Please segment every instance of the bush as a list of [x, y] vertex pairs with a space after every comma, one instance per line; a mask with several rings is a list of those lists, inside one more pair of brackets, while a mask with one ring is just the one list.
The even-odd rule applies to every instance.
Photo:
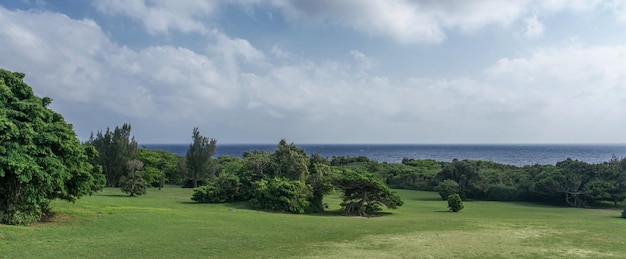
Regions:
[[463, 209], [464, 207], [461, 197], [457, 194], [453, 194], [448, 196], [448, 208], [453, 212], [457, 212]]
[[621, 217], [624, 218], [626, 218], [626, 208], [622, 213]]
[[303, 214], [310, 205], [309, 198], [311, 195], [310, 187], [301, 181], [293, 180], [289, 180], [285, 178], [274, 178], [269, 180], [262, 179], [254, 184], [254, 194], [250, 202], [252, 206], [258, 209], [281, 212], [286, 212], [299, 214]]
[[459, 194], [459, 189], [460, 191], [459, 184], [455, 181], [450, 179], [446, 179], [434, 188], [434, 191], [438, 192], [442, 199], [443, 200], [447, 200], [450, 195], [455, 194]]
[[195, 189], [191, 199], [198, 202], [205, 203], [220, 203], [231, 202], [241, 200], [240, 194], [241, 184], [239, 178], [235, 175], [224, 173], [220, 173], [217, 178], [210, 182], [205, 186], [200, 187]]

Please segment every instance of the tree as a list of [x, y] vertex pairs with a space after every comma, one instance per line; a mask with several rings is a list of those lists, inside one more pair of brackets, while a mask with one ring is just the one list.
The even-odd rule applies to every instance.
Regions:
[[459, 195], [463, 198], [467, 197], [467, 194], [472, 186], [472, 182], [479, 177], [478, 171], [475, 165], [471, 161], [465, 160], [460, 161], [454, 158], [453, 161], [445, 166], [442, 171], [435, 177], [442, 181], [446, 179], [451, 179], [458, 183], [459, 187]]
[[283, 138], [279, 143], [277, 148], [271, 156], [271, 159], [273, 167], [273, 176], [280, 177], [285, 177], [291, 180], [303, 180], [307, 178], [309, 173], [309, 159], [304, 150], [298, 147], [294, 143], [288, 144]]
[[457, 212], [463, 209], [464, 207], [461, 197], [457, 194], [452, 194], [447, 197], [448, 205], [449, 210], [450, 210], [453, 212]]
[[124, 124], [120, 127], [116, 126], [112, 132], [108, 127], [105, 132], [98, 131], [94, 138], [93, 132], [87, 144], [94, 146], [99, 151], [98, 163], [102, 166], [106, 179], [106, 185], [110, 187], [114, 187], [118, 186], [120, 177], [127, 173], [127, 169], [128, 161], [135, 159], [137, 151], [137, 143], [133, 137], [131, 137], [131, 124]]
[[198, 181], [206, 179], [213, 175], [216, 167], [212, 157], [215, 151], [216, 145], [216, 139], [210, 139], [201, 135], [197, 127], [193, 129], [192, 141], [186, 154], [186, 164], [187, 170], [186, 175], [187, 179], [192, 181], [192, 185], [194, 188], [198, 187]]
[[0, 69], [0, 224], [26, 224], [36, 221], [49, 212], [49, 203], [53, 198], [73, 201], [85, 195], [89, 195], [103, 188], [104, 178], [99, 167], [93, 165], [89, 162], [96, 159], [98, 153], [82, 145], [77, 138], [71, 124], [66, 123], [63, 116], [45, 107], [53, 101], [49, 97], [40, 98], [34, 95], [33, 90], [23, 82], [24, 74]]
[[447, 200], [450, 195], [459, 193], [459, 185], [456, 181], [449, 179], [443, 180], [440, 184], [435, 187], [434, 191], [438, 192], [442, 199], [443, 200]]
[[385, 205], [387, 208], [394, 209], [403, 204], [399, 196], [392, 192], [389, 188], [379, 177], [374, 174], [366, 172], [345, 169], [333, 175], [332, 182], [334, 186], [343, 192], [343, 201], [344, 213], [346, 215], [355, 213], [360, 216], [364, 216], [369, 213], [382, 210], [381, 205]]
[[533, 191], [541, 193], [546, 196], [562, 200], [571, 207], [582, 207], [587, 205], [592, 196], [592, 192], [586, 192], [591, 189], [589, 185], [596, 179], [597, 171], [595, 167], [585, 162], [569, 159], [556, 163], [556, 167], [549, 167], [553, 170], [544, 170], [535, 177], [532, 187]]
[[132, 160], [128, 162], [128, 175], [120, 177], [120, 181], [121, 191], [130, 195], [131, 196], [137, 196], [141, 195], [146, 194], [146, 182], [143, 177], [143, 173], [142, 169], [144, 165], [141, 161], [136, 160]]
[[156, 187], [162, 188], [164, 183], [169, 181], [168, 176], [175, 178], [174, 176], [178, 161], [178, 156], [168, 151], [162, 150], [150, 150], [144, 147], [137, 151], [136, 159], [144, 163], [143, 169], [145, 182]]
[[312, 165], [312, 169], [310, 174], [306, 181], [307, 185], [309, 185], [311, 189], [311, 196], [309, 199], [310, 207], [309, 211], [314, 212], [320, 212], [324, 211], [324, 205], [323, 200], [324, 196], [330, 193], [334, 190], [331, 180], [333, 173], [332, 168], [327, 164], [317, 162]]

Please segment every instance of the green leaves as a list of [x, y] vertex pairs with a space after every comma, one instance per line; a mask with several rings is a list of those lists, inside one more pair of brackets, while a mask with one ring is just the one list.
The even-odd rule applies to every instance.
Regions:
[[27, 224], [40, 218], [47, 208], [50, 199], [58, 198], [73, 201], [81, 196], [90, 194], [102, 188], [94, 180], [99, 178], [101, 172], [90, 165], [85, 154], [85, 150], [76, 137], [71, 125], [66, 123], [61, 115], [45, 107], [52, 100], [48, 98], [41, 99], [35, 96], [31, 88], [22, 81], [24, 74], [20, 73], [14, 73], [0, 69], [0, 223], [13, 224]]

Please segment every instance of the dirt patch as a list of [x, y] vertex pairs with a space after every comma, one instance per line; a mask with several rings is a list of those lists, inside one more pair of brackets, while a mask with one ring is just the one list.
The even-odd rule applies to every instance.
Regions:
[[44, 216], [40, 221], [31, 223], [30, 226], [36, 227], [41, 226], [55, 225], [56, 224], [70, 221], [71, 220], [71, 216], [64, 214], [60, 214], [52, 213], [52, 214]]

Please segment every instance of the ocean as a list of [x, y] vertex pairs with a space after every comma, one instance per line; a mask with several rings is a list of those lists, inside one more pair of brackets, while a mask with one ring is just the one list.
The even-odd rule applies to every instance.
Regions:
[[[577, 144], [522, 144], [506, 145], [502, 144], [488, 145], [465, 144], [461, 145], [445, 144], [396, 144], [392, 145], [386, 144], [296, 144], [310, 154], [317, 153], [330, 159], [334, 156], [347, 156], [352, 157], [365, 156], [374, 161], [394, 163], [400, 162], [403, 158], [424, 159], [433, 159], [439, 161], [450, 161], [454, 159], [486, 160], [506, 164], [520, 166], [538, 164], [552, 164], [570, 158], [591, 163], [597, 163], [610, 160], [613, 155], [621, 158], [626, 156], [626, 144], [617, 144], [613, 145], [607, 144], [596, 145], [588, 144], [583, 145]], [[243, 152], [256, 149], [262, 151], [273, 151], [278, 144], [217, 144], [215, 157], [228, 156], [242, 157]], [[181, 156], [185, 155], [190, 144], [150, 144], [144, 146], [149, 149], [160, 150], [165, 150]]]

